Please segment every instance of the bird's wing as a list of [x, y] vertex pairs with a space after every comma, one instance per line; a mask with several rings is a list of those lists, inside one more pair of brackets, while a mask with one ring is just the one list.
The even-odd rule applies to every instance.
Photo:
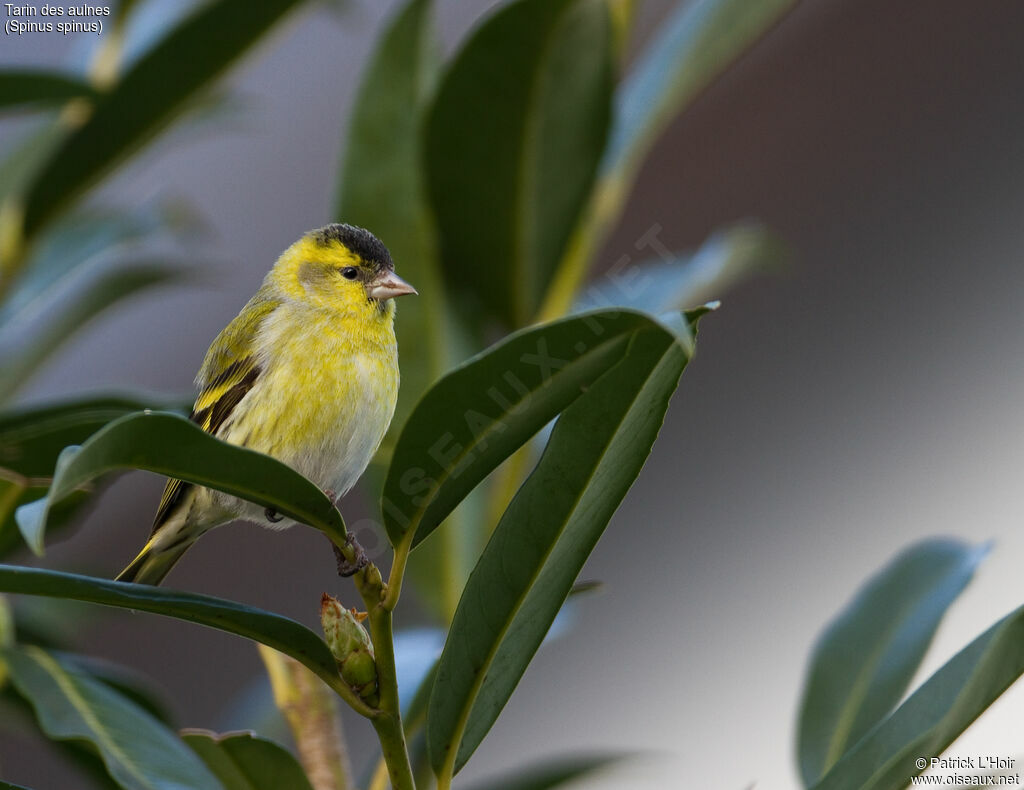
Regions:
[[[219, 334], [209, 349], [197, 379], [200, 392], [195, 402], [190, 419], [211, 435], [216, 435], [237, 405], [254, 386], [262, 370], [257, 361], [255, 342], [261, 324], [281, 303], [260, 290], [234, 320]], [[169, 479], [154, 518], [153, 533], [159, 530], [193, 486], [178, 479]]]

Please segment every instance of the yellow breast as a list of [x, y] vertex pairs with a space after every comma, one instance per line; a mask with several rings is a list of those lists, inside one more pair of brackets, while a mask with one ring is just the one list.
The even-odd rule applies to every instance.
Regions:
[[353, 486], [377, 450], [394, 414], [399, 382], [397, 350], [391, 314], [367, 322], [364, 315], [345, 315], [291, 303], [280, 306], [260, 330], [260, 377], [243, 402], [246, 418], [237, 422], [226, 439], [279, 458], [322, 487], [341, 495]]

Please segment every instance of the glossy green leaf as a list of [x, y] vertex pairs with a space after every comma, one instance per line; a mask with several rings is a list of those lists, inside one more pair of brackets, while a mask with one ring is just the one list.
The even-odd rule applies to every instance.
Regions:
[[813, 790], [901, 790], [909, 785], [911, 777], [923, 771], [915, 763], [920, 758], [940, 755], [983, 712], [1024, 673], [1024, 606], [1001, 620], [967, 646], [936, 672], [888, 717], [871, 730], [839, 760], [823, 778], [813, 786]]
[[53, 739], [87, 739], [99, 752], [111, 776], [126, 790], [223, 790], [221, 783], [175, 734], [143, 710], [108, 687], [85, 674], [71, 670], [47, 652], [35, 647], [3, 649], [0, 653], [6, 663], [15, 687], [32, 704], [41, 727]]
[[396, 546], [409, 530], [414, 534], [413, 546], [422, 541], [482, 479], [580, 395], [587, 386], [620, 360], [631, 338], [637, 331], [658, 326], [650, 317], [630, 311], [603, 311], [577, 316], [515, 333], [445, 376], [421, 399], [399, 438], [385, 482], [382, 509], [388, 536]]
[[[176, 404], [165, 399], [152, 396], [126, 395], [94, 396], [52, 404], [21, 407], [0, 414], [0, 557], [7, 555], [16, 547], [24, 545], [14, 518], [15, 508], [46, 496], [60, 452], [67, 446], [81, 443], [104, 426], [118, 418], [148, 408], [177, 408], [186, 412], [190, 405], [183, 400]], [[86, 492], [79, 490], [61, 502], [57, 509], [49, 514], [49, 529], [68, 523], [89, 498]]]
[[894, 709], [907, 690], [948, 607], [965, 588], [987, 550], [952, 540], [929, 540], [913, 546], [867, 583], [822, 636], [812, 657], [802, 701], [798, 734], [798, 755], [804, 786], [813, 785], [860, 738]]
[[[81, 443], [105, 425], [122, 416], [148, 408], [177, 408], [186, 412], [190, 405], [183, 400], [176, 404], [165, 399], [150, 396], [128, 395], [95, 396], [53, 404], [22, 407], [0, 414], [0, 558], [24, 544], [14, 518], [14, 508], [43, 498], [48, 490], [59, 454], [67, 446]], [[84, 491], [79, 490], [61, 502], [57, 509], [49, 514], [49, 529], [71, 523], [73, 517], [90, 498]]]
[[675, 335], [663, 328], [653, 327], [634, 334], [624, 358], [589, 387], [558, 419], [538, 465], [517, 493], [496, 528], [466, 586], [443, 651], [428, 708], [427, 739], [432, 766], [439, 776], [451, 776], [465, 764], [499, 715], [551, 625], [597, 540], [645, 463], [689, 355]]
[[607, 136], [614, 69], [609, 14], [605, 0], [518, 0], [501, 8], [475, 31], [444, 76], [427, 124], [426, 158], [429, 194], [437, 221], [447, 287], [469, 293], [510, 326], [521, 326], [533, 319], [592, 186]]
[[61, 452], [49, 494], [44, 501], [20, 508], [16, 514], [19, 526], [30, 548], [39, 553], [43, 552], [45, 530], [50, 509], [76, 490], [108, 472], [127, 469], [142, 469], [216, 489], [273, 509], [285, 516], [323, 531], [337, 540], [343, 540], [345, 528], [340, 515], [328, 497], [314, 484], [286, 465], [270, 457], [220, 441], [180, 415], [155, 412], [142, 412], [120, 418], [95, 434], [80, 447], [70, 447]]
[[182, 733], [183, 739], [217, 777], [226, 790], [312, 790], [312, 786], [297, 759], [283, 747], [272, 741], [247, 732], [218, 735], [212, 732], [200, 730], [187, 730]]
[[642, 53], [616, 93], [612, 126], [593, 196], [573, 234], [572, 241], [546, 301], [544, 315], [567, 308], [573, 303], [593, 258], [608, 234], [615, 228], [644, 158], [671, 120], [688, 107], [719, 76], [797, 4], [798, 0], [696, 0], [677, 3], [677, 9], [660, 25], [657, 35]]
[[[49, 484], [49, 478], [23, 478], [18, 490], [13, 512], [8, 511], [3, 514], [3, 519], [0, 523], [0, 557], [6, 557], [27, 547], [22, 535], [16, 519], [17, 511], [24, 506], [31, 505], [46, 496]], [[58, 532], [73, 525], [92, 501], [92, 492], [80, 490], [71, 494], [48, 512], [48, 529], [50, 533]], [[0, 488], [10, 484], [6, 480], [0, 483]], [[12, 474], [7, 470], [2, 470], [0, 475]]]
[[391, 446], [419, 397], [452, 364], [446, 338], [446, 305], [438, 267], [435, 232], [428, 209], [421, 173], [421, 129], [427, 104], [441, 64], [432, 24], [433, 8], [432, 0], [410, 0], [401, 8], [383, 34], [363, 76], [350, 121], [335, 215], [344, 221], [371, 229], [391, 251], [398, 272], [419, 290], [419, 296], [401, 301], [395, 328], [402, 359], [402, 386], [386, 446]]
[[26, 786], [13, 784], [0, 780], [0, 790], [31, 790], [31, 788], [27, 788]]
[[96, 91], [90, 84], [70, 74], [38, 70], [21, 70], [5, 69], [0, 72], [0, 109], [26, 105], [47, 105], [60, 104], [74, 98], [96, 98]]
[[201, 6], [141, 57], [109, 93], [100, 99], [87, 120], [64, 140], [36, 176], [25, 197], [24, 230], [27, 237], [34, 236], [50, 218], [119, 161], [138, 148], [175, 116], [178, 109], [197, 91], [205, 87], [263, 35], [287, 12], [299, 5], [300, 0], [264, 0], [256, 4], [245, 0], [214, 0]]
[[763, 226], [753, 223], [741, 223], [714, 233], [696, 252], [682, 255], [671, 253], [655, 237], [661, 226], [655, 226], [636, 246], [651, 253], [661, 253], [663, 258], [633, 265], [616, 266], [588, 285], [576, 302], [575, 311], [614, 306], [636, 309], [656, 314], [684, 309], [719, 297], [737, 282], [756, 272], [777, 266], [784, 257], [783, 244]]
[[181, 267], [159, 261], [137, 262], [130, 267], [117, 267], [106, 270], [69, 296], [28, 338], [24, 332], [12, 331], [0, 333], [0, 401], [8, 399], [45, 363], [50, 356], [92, 319], [119, 302], [155, 286], [168, 284], [182, 279]]
[[546, 790], [563, 785], [604, 769], [624, 758], [624, 754], [593, 754], [558, 758], [546, 761], [540, 764], [524, 767], [511, 774], [472, 784], [472, 790]]
[[54, 571], [16, 566], [0, 565], [0, 592], [5, 592], [70, 599], [138, 611], [145, 611], [203, 625], [260, 642], [296, 659], [330, 684], [339, 680], [336, 665], [325, 643], [306, 627], [288, 618], [231, 601], [154, 586], [131, 584]]
[[175, 405], [182, 410], [188, 410], [183, 399], [176, 404], [163, 397], [131, 393], [91, 396], [42, 405], [23, 406], [0, 413], [0, 467], [7, 467], [27, 476], [48, 477], [52, 475], [60, 452], [69, 445], [82, 443], [107, 424], [126, 415], [153, 408], [168, 409]]

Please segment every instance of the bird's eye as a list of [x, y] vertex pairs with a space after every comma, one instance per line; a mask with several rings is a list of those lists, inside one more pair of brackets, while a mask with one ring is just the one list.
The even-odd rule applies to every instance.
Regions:
[[358, 271], [356, 267], [345, 267], [340, 271], [343, 277], [349, 280], [353, 280], [357, 279], [358, 275]]

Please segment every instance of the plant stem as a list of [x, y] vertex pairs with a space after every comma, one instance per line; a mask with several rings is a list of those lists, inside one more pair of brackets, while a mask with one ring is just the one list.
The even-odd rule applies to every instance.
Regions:
[[[371, 563], [354, 575], [353, 579], [366, 607], [370, 637], [374, 650], [379, 698], [379, 704], [370, 717], [379, 739], [393, 790], [416, 790], [400, 712], [392, 628], [392, 612], [385, 604], [390, 601], [392, 607], [398, 598], [388, 598], [388, 586], [384, 584], [379, 569]], [[353, 545], [335, 542], [344, 555], [354, 554]]]
[[374, 771], [367, 790], [388, 790], [389, 773], [386, 761], [382, 758], [378, 763]]
[[282, 712], [294, 736], [301, 762], [312, 785], [316, 790], [352, 790], [351, 773], [340, 719], [334, 697], [320, 679], [296, 660], [263, 645], [258, 646], [270, 678], [276, 705]]
[[396, 548], [386, 589], [381, 603], [382, 607], [389, 611], [393, 611], [400, 595], [406, 567], [411, 547], [411, 543], [415, 533], [415, 529], [410, 529], [402, 541]]
[[[373, 643], [377, 668], [381, 715], [375, 716], [372, 721], [377, 732], [384, 758], [387, 763], [393, 790], [415, 790], [399, 704], [392, 629], [392, 612], [384, 606], [384, 599], [379, 596], [373, 607], [368, 607], [371, 639]], [[377, 596], [383, 591], [378, 585]], [[376, 575], [379, 580], [379, 571]]]

